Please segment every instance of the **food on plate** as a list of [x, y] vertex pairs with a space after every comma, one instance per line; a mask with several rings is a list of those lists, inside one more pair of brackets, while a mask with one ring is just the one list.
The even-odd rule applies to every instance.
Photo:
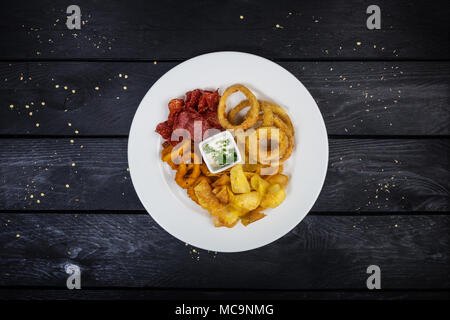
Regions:
[[[272, 115], [282, 120], [287, 126], [289, 130], [289, 132], [292, 136], [294, 133], [294, 129], [291, 121], [289, 116], [285, 110], [283, 108], [276, 104], [269, 102], [266, 101], [262, 102], [264, 107], [271, 111]], [[266, 123], [267, 126], [272, 124], [270, 123]]]
[[283, 187], [278, 184], [273, 184], [268, 187], [266, 192], [262, 198], [260, 205], [264, 208], [274, 208], [280, 205], [284, 200], [286, 196], [285, 192]]
[[289, 179], [290, 178], [286, 175], [282, 174], [277, 174], [270, 176], [265, 180], [271, 184], [278, 184], [283, 187], [285, 188], [287, 186]]
[[215, 92], [197, 89], [192, 91], [187, 92], [184, 99], [173, 99], [168, 103], [169, 112], [168, 119], [165, 121], [157, 125], [156, 132], [160, 134], [163, 139], [167, 140], [170, 144], [175, 145], [180, 141], [178, 139], [172, 140], [172, 134], [177, 129], [185, 129], [190, 133], [191, 137], [195, 137], [194, 130], [194, 122], [198, 122], [202, 131], [201, 134], [204, 135], [207, 130], [213, 129], [222, 130], [222, 128], [217, 117], [217, 108], [219, 101], [219, 95], [217, 89]]
[[224, 131], [222, 132], [202, 141], [199, 145], [201, 153], [209, 171], [214, 174], [227, 169], [234, 165], [236, 163], [240, 162], [241, 160], [240, 152], [236, 144], [232, 135], [229, 131]]
[[[238, 125], [239, 122], [238, 115], [242, 110], [250, 106], [250, 104], [249, 100], [243, 100], [236, 106], [228, 112], [227, 117], [229, 122], [234, 125]], [[259, 122], [260, 124], [263, 120], [263, 112], [262, 114], [260, 110], [259, 116], [258, 114], [257, 120], [253, 125], [252, 127], [255, 127]], [[258, 102], [260, 103], [259, 99]]]
[[[295, 130], [287, 112], [280, 106], [271, 102], [257, 99], [249, 89], [242, 85], [237, 84], [226, 89], [221, 98], [218, 91], [195, 90], [187, 92], [184, 99], [172, 99], [169, 103], [169, 118], [157, 126], [156, 131], [166, 141], [162, 143], [161, 160], [167, 163], [175, 173], [174, 181], [182, 188], [186, 189], [187, 195], [197, 204], [210, 213], [215, 227], [234, 227], [240, 220], [244, 227], [267, 216], [265, 211], [278, 207], [286, 199], [286, 191], [289, 181], [289, 175], [283, 174], [284, 168], [283, 163], [291, 157], [294, 147]], [[227, 112], [226, 103], [229, 96], [238, 91], [242, 92], [247, 97]], [[181, 129], [185, 134], [177, 135], [177, 129]], [[237, 116], [245, 113], [242, 120]], [[195, 122], [202, 126], [197, 128]]]
[[176, 174], [175, 179], [178, 185], [184, 189], [186, 189], [193, 185], [198, 177], [199, 177], [201, 172], [200, 168], [200, 164], [195, 153], [192, 153], [192, 160], [195, 162], [187, 164], [184, 162], [182, 162], [178, 165]]
[[250, 159], [254, 159], [263, 164], [267, 164], [274, 160], [278, 161], [286, 152], [288, 150], [289, 144], [288, 138], [285, 132], [274, 127], [259, 127], [249, 136], [249, 141], [257, 141], [253, 145], [253, 147], [249, 147], [250, 143], [246, 144], [246, 148], [249, 154]]
[[216, 187], [213, 190], [213, 192], [219, 200], [220, 201], [225, 204], [226, 204], [230, 202], [230, 195], [229, 188], [227, 185], [224, 185]]
[[250, 192], [250, 185], [244, 172], [241, 164], [238, 164], [233, 167], [230, 171], [230, 180], [232, 191], [235, 193], [245, 193]]
[[212, 186], [215, 187], [227, 185], [230, 185], [231, 183], [230, 177], [228, 173], [226, 173], [221, 175], [220, 175], [217, 180], [212, 183]]
[[233, 193], [231, 199], [231, 204], [235, 207], [239, 209], [244, 212], [247, 212], [256, 209], [259, 205], [261, 201], [261, 198], [259, 192], [255, 191], [250, 191], [250, 192], [234, 195]]
[[244, 226], [248, 226], [247, 225], [263, 218], [267, 215], [263, 213], [260, 211], [264, 209], [260, 207], [256, 209], [251, 211], [243, 216], [241, 216], [241, 221]]
[[236, 224], [239, 220], [241, 215], [242, 215], [241, 211], [229, 204], [223, 206], [219, 209], [214, 212], [216, 213], [212, 213], [213, 218], [213, 222], [216, 227], [220, 227], [225, 226], [230, 228], [236, 225]]
[[219, 201], [212, 191], [210, 184], [208, 184], [206, 180], [201, 180], [194, 188], [195, 195], [199, 204], [205, 209], [211, 212], [212, 215], [215, 215], [214, 211], [218, 210], [223, 207], [222, 206], [221, 202]]
[[257, 191], [261, 198], [264, 196], [269, 186], [270, 186], [270, 182], [263, 179], [257, 174], [255, 174], [251, 176], [250, 182], [252, 189]]
[[[217, 110], [218, 119], [223, 128], [228, 129], [240, 129], [245, 130], [253, 126], [257, 122], [260, 110], [259, 102], [254, 95], [249, 89], [244, 86], [239, 84], [235, 84], [225, 90], [219, 102]], [[240, 124], [235, 125], [231, 123], [228, 120], [226, 112], [226, 102], [229, 96], [238, 91], [242, 92], [246, 96], [248, 100], [250, 105], [250, 109], [245, 116], [244, 121]]]

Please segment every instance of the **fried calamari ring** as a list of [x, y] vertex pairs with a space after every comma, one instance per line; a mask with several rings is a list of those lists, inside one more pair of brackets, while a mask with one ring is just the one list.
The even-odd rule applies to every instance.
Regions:
[[166, 155], [172, 151], [173, 147], [172, 145], [168, 144], [162, 144], [163, 148], [161, 152], [161, 160], [166, 161], [164, 160]]
[[[223, 93], [220, 99], [217, 112], [218, 112], [218, 119], [223, 128], [228, 129], [240, 129], [245, 130], [253, 126], [258, 120], [260, 108], [258, 101], [250, 90], [244, 86], [239, 84], [235, 84], [235, 85], [228, 87]], [[230, 122], [227, 117], [226, 112], [226, 102], [229, 96], [237, 91], [241, 91], [247, 98], [249, 102], [251, 108], [247, 113], [244, 120], [241, 124], [235, 125]]]
[[[285, 154], [289, 147], [289, 141], [287, 136], [285, 132], [275, 127], [260, 127], [255, 130], [255, 132], [251, 134], [249, 138], [249, 142], [246, 148], [249, 155], [250, 159], [257, 159], [258, 162], [262, 164], [266, 164], [272, 161], [276, 161]], [[275, 140], [277, 144], [275, 148], [270, 147], [271, 151], [267, 150], [263, 153], [260, 149], [261, 145], [261, 140], [272, 143], [273, 140]], [[250, 148], [249, 144], [254, 142], [253, 141], [257, 142], [256, 148]], [[277, 134], [279, 136], [276, 138]]]
[[161, 151], [161, 160], [165, 162], [174, 170], [176, 170], [178, 166], [172, 161], [171, 153], [172, 153], [173, 146], [171, 145], [167, 146]]
[[161, 154], [161, 158], [164, 162], [168, 163], [173, 170], [177, 170], [178, 166], [179, 165], [173, 161], [178, 158], [177, 162], [182, 160], [189, 156], [186, 154], [189, 147], [191, 147], [191, 141], [189, 140], [183, 140], [182, 142], [178, 144], [174, 147], [173, 146], [169, 146], [164, 148]]
[[191, 156], [194, 163], [185, 164], [185, 162], [181, 162], [178, 166], [177, 171], [175, 177], [176, 182], [181, 188], [186, 189], [193, 185], [201, 174], [200, 163], [198, 157], [195, 153], [191, 153]]

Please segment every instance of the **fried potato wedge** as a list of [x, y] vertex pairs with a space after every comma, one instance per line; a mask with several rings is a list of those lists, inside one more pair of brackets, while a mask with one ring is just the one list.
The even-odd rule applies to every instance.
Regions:
[[230, 202], [230, 197], [227, 188], [229, 187], [225, 185], [223, 185], [221, 186], [215, 187], [212, 191], [220, 202], [226, 204]]
[[279, 184], [275, 184], [268, 187], [266, 194], [263, 197], [261, 201], [261, 207], [266, 208], [274, 208], [280, 205], [284, 200], [286, 196], [284, 189]]
[[231, 198], [231, 204], [238, 208], [239, 209], [244, 213], [256, 209], [259, 205], [261, 201], [261, 197], [259, 193], [257, 191], [254, 191], [250, 192], [236, 195]]
[[258, 174], [254, 174], [251, 179], [250, 182], [252, 189], [257, 191], [259, 193], [260, 197], [263, 197], [267, 190], [270, 185], [271, 184], [267, 181], [261, 178]]
[[187, 189], [187, 193], [190, 198], [195, 202], [198, 204], [199, 204], [197, 196], [196, 197], [194, 187], [190, 187]]
[[263, 208], [259, 207], [258, 207], [258, 208], [249, 212], [243, 216], [241, 217], [241, 221], [244, 226], [246, 226], [265, 217], [267, 215], [259, 211], [263, 210]]
[[222, 174], [216, 181], [212, 183], [212, 186], [215, 187], [227, 185], [231, 184], [230, 183], [230, 176], [227, 174]]
[[201, 180], [194, 188], [195, 195], [197, 198], [199, 204], [205, 209], [211, 212], [218, 209], [222, 207], [223, 205], [217, 198], [212, 191], [212, 189], [209, 183], [205, 180]]
[[231, 186], [233, 193], [247, 193], [251, 191], [250, 186], [241, 164], [236, 164], [230, 171], [230, 178]]
[[285, 189], [289, 181], [289, 177], [287, 175], [281, 174], [275, 174], [275, 175], [267, 177], [266, 179], [267, 183], [268, 181], [271, 185], [278, 184]]
[[240, 210], [231, 205], [227, 205], [221, 207], [217, 209], [212, 213], [215, 217], [213, 220], [216, 227], [219, 226], [225, 226], [229, 228], [233, 227], [239, 220], [239, 219], [241, 215], [242, 214]]

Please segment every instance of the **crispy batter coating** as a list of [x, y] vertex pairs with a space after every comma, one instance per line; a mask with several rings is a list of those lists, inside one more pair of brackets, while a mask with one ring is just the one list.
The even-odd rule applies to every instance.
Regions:
[[[241, 129], [245, 130], [253, 126], [258, 120], [260, 109], [259, 103], [255, 96], [249, 89], [244, 86], [239, 84], [236, 84], [227, 88], [220, 99], [217, 111], [219, 121], [223, 128], [228, 129]], [[229, 96], [238, 91], [242, 92], [247, 98], [251, 107], [242, 123], [237, 125], [232, 124], [228, 119], [226, 113], [226, 102]]]

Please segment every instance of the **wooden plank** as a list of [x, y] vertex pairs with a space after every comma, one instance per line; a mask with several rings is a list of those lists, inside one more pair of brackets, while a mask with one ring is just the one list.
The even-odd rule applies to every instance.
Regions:
[[[75, 135], [74, 131], [78, 129], [79, 135], [127, 135], [135, 112], [142, 98], [153, 83], [177, 63], [101, 62], [49, 62], [9, 63], [3, 62], [0, 66], [0, 135]], [[450, 81], [450, 62], [283, 62], [279, 63], [301, 80], [316, 100], [323, 115], [329, 135], [450, 135], [450, 94], [448, 88]], [[183, 95], [183, 92], [174, 92], [174, 96]]]
[[[127, 169], [127, 138], [110, 138], [94, 139], [90, 138], [64, 139], [0, 139], [0, 209], [4, 211], [13, 210], [143, 210], [133, 188]], [[450, 139], [331, 139], [330, 144], [330, 156], [328, 172], [323, 190], [312, 211], [319, 212], [408, 212], [413, 211], [444, 212], [449, 210], [450, 173], [449, 168]]]
[[0, 300], [78, 300], [82, 301], [91, 300], [140, 300], [149, 300], [153, 301], [164, 300], [192, 300], [196, 299], [205, 300], [291, 300], [400, 300], [447, 300], [450, 296], [450, 291], [444, 290], [415, 290], [411, 291], [401, 290], [390, 291], [386, 290], [316, 290], [310, 291], [304, 290], [300, 291], [292, 290], [231, 290], [161, 289], [128, 288], [120, 289], [115, 288], [95, 289], [69, 290], [62, 288], [56, 289], [43, 289], [35, 288], [31, 289], [23, 288], [14, 288], [2, 289], [0, 286]]
[[449, 247], [450, 216], [443, 215], [427, 216], [307, 216], [302, 223], [287, 235], [270, 245], [243, 253], [223, 254], [198, 250], [175, 239], [159, 227], [148, 215], [112, 214], [4, 214], [0, 215], [0, 244], [1, 248], [0, 271], [0, 286], [23, 286], [65, 288], [67, 276], [64, 266], [74, 263], [81, 268], [82, 284], [85, 288], [124, 287], [223, 289], [272, 289], [295, 290], [328, 289], [337, 290], [366, 289], [367, 267], [374, 264], [381, 267], [382, 289], [448, 290], [450, 286]]
[[237, 50], [251, 52], [272, 58], [295, 59], [341, 59], [345, 58], [362, 59], [390, 58], [395, 59], [448, 59], [449, 51], [447, 20], [450, 12], [446, 0], [429, 2], [421, 1], [410, 3], [381, 0], [376, 3], [381, 9], [381, 30], [368, 30], [366, 26], [368, 4], [356, 0], [342, 1], [275, 1], [239, 0], [215, 2], [205, 1], [110, 1], [107, 6], [99, 2], [81, 0], [77, 2], [81, 9], [83, 23], [80, 30], [68, 30], [65, 24], [67, 4], [59, 4], [49, 0], [32, 3], [22, 0], [0, 4], [0, 59], [40, 59], [44, 58], [111, 59], [184, 59], [207, 52], [223, 50]]

